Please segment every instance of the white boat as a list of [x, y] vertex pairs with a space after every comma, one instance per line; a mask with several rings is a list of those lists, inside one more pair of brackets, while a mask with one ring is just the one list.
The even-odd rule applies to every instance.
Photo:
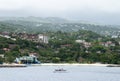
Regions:
[[62, 73], [60, 72], [66, 72], [68, 71], [62, 68], [60, 69], [56, 69], [55, 68], [54, 73], [58, 72]]

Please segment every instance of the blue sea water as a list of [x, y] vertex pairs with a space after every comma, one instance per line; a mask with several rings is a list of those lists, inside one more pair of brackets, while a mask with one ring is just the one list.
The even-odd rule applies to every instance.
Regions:
[[[120, 81], [120, 67], [109, 67], [87, 66], [72, 66], [68, 65], [70, 66], [32, 66], [21, 68], [0, 68], [0, 81]], [[58, 68], [62, 68], [66, 70], [68, 71], [62, 72], [54, 72], [55, 69], [60, 69]]]

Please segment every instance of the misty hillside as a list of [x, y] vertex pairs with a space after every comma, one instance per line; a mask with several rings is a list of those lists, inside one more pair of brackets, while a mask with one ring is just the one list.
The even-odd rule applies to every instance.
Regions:
[[107, 36], [117, 35], [118, 37], [119, 33], [119, 30], [120, 32], [119, 26], [110, 26], [100, 25], [85, 23], [78, 22], [65, 20], [65, 19], [53, 17], [44, 18], [38, 17], [24, 17], [26, 18], [22, 17], [7, 17], [9, 18], [5, 17], [6, 18], [2, 17], [0, 19], [0, 29], [1, 29], [0, 31], [19, 32], [35, 33], [40, 33], [40, 32], [44, 33], [45, 32], [52, 31], [56, 32], [57, 31], [70, 32], [74, 32], [80, 30], [89, 30], [97, 33], [103, 35], [109, 35]]

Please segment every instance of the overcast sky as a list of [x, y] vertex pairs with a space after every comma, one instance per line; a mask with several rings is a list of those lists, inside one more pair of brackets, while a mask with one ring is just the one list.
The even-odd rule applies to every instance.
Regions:
[[106, 24], [119, 24], [120, 26], [120, 0], [0, 0], [0, 16], [20, 16], [20, 17], [24, 16], [28, 16], [45, 17], [60, 17], [70, 19], [76, 19], [86, 21], [101, 23]]

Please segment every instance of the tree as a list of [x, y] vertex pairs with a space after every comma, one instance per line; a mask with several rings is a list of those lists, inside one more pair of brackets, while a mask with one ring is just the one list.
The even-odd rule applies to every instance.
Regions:
[[59, 63], [60, 62], [60, 58], [58, 57], [53, 57], [52, 60], [53, 63]]

